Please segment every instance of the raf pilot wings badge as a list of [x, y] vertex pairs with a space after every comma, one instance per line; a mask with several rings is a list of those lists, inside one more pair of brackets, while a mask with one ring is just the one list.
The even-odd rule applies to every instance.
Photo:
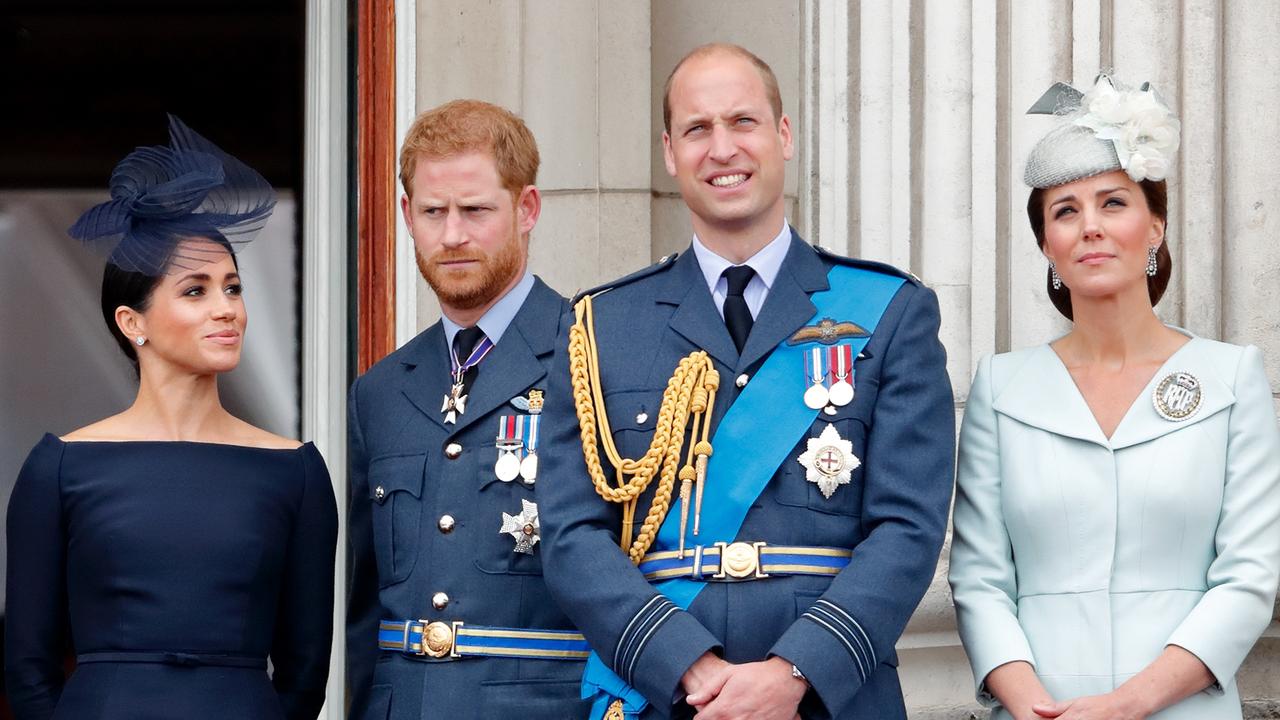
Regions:
[[855, 323], [847, 321], [837, 321], [829, 317], [821, 319], [816, 325], [802, 327], [787, 340], [788, 345], [795, 345], [811, 342], [816, 342], [826, 345], [832, 345], [846, 338], [855, 338], [870, 337], [870, 333]]

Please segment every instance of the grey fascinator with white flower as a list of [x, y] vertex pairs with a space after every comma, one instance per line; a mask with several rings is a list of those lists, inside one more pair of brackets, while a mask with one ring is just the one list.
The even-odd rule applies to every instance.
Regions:
[[1134, 182], [1164, 180], [1172, 164], [1172, 158], [1180, 144], [1180, 123], [1163, 99], [1146, 83], [1136, 89], [1128, 89], [1103, 73], [1089, 91], [1083, 93], [1064, 83], [1056, 83], [1028, 110], [1028, 114], [1044, 114], [1058, 116], [1060, 123], [1036, 144], [1027, 158], [1024, 180], [1029, 187], [1044, 189], [1123, 168]]

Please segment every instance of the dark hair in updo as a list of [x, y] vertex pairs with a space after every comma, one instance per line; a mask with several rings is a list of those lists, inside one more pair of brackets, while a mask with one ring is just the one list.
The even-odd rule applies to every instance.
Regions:
[[[122, 305], [143, 314], [149, 308], [153, 292], [160, 283], [164, 275], [151, 275], [124, 269], [108, 260], [104, 268], [101, 295], [101, 308], [104, 320], [111, 334], [132, 365], [136, 375], [140, 375], [138, 356], [133, 342], [122, 332], [115, 319], [116, 309]], [[214, 237], [200, 238], [223, 246], [231, 257], [238, 270], [238, 261], [231, 243], [220, 234]], [[166, 271], [172, 267], [172, 261]]]
[[[1153, 307], [1159, 302], [1166, 290], [1172, 273], [1172, 259], [1168, 247], [1168, 209], [1167, 186], [1165, 181], [1142, 180], [1139, 184], [1151, 212], [1162, 220], [1165, 226], [1165, 237], [1157, 252], [1157, 273], [1153, 276], [1147, 276], [1148, 294]], [[1037, 188], [1031, 191], [1027, 204], [1028, 217], [1039, 248], [1043, 251], [1045, 222], [1044, 213], [1045, 190]], [[1064, 284], [1059, 290], [1053, 288], [1051, 271], [1046, 271], [1046, 286], [1049, 297], [1055, 308], [1069, 320], [1074, 319], [1069, 288]]]

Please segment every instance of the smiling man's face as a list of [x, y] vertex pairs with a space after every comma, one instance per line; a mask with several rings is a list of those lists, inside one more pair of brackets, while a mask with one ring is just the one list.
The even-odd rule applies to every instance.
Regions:
[[669, 173], [677, 179], [682, 196], [692, 213], [694, 228], [700, 237], [741, 234], [773, 236], [782, 226], [785, 212], [783, 193], [785, 163], [793, 154], [789, 118], [774, 118], [761, 74], [747, 59], [723, 50], [688, 59], [672, 79], [670, 97], [671, 129], [663, 135], [665, 164]]

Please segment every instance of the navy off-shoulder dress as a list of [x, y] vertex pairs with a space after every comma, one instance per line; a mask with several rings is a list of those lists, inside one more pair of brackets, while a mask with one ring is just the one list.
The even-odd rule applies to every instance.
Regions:
[[[323, 703], [331, 640], [334, 560], [337, 520], [334, 496], [324, 461], [312, 444], [291, 450], [186, 442], [64, 442], [48, 434], [32, 450], [18, 478], [8, 509], [6, 671], [11, 703], [19, 720], [315, 719]], [[62, 661], [67, 646], [74, 646], [78, 665], [68, 680]]]

